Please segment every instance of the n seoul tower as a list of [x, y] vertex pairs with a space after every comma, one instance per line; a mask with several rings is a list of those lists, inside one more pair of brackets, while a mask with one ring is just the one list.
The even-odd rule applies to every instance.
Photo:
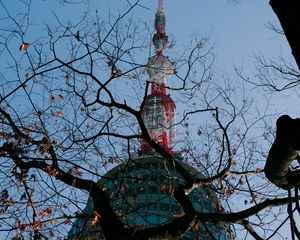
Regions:
[[[128, 228], [135, 229], [132, 233], [132, 239], [139, 239], [134, 235], [138, 229], [150, 230], [176, 220], [180, 215], [185, 214], [183, 207], [174, 197], [174, 191], [180, 183], [184, 183], [184, 176], [171, 166], [165, 163], [162, 157], [155, 153], [150, 145], [145, 141], [141, 141], [141, 154], [135, 154], [129, 159], [111, 169], [99, 180], [98, 185], [106, 192], [113, 210], [119, 218]], [[153, 44], [155, 48], [155, 54], [148, 61], [146, 68], [151, 86], [151, 92], [146, 98], [145, 105], [142, 112], [144, 122], [151, 137], [163, 148], [174, 156], [174, 161], [193, 176], [198, 179], [206, 178], [196, 169], [185, 163], [180, 155], [172, 150], [175, 140], [175, 103], [167, 93], [167, 80], [172, 76], [175, 68], [173, 64], [164, 54], [164, 50], [168, 42], [168, 38], [165, 32], [165, 17], [163, 9], [163, 0], [158, 0], [158, 8], [155, 17], [155, 26], [156, 32], [153, 37]], [[75, 220], [68, 236], [68, 240], [105, 240], [101, 224], [101, 219], [95, 223], [94, 218], [94, 200], [90, 197], [81, 217]], [[177, 239], [192, 240], [197, 239], [208, 240], [212, 239], [227, 240], [228, 226], [222, 224], [204, 223], [199, 223], [182, 231], [175, 228], [174, 232], [178, 231]], [[206, 213], [219, 211], [217, 207], [218, 199], [214, 191], [206, 186], [191, 191], [189, 197], [196, 211]], [[171, 239], [169, 233], [164, 237], [164, 233], [156, 235], [155, 230], [151, 240], [162, 240]]]
[[[155, 17], [155, 26], [156, 32], [153, 37], [152, 41], [155, 48], [155, 55], [150, 58], [147, 64], [146, 70], [151, 84], [151, 93], [147, 96], [145, 105], [142, 114], [146, 127], [152, 139], [158, 143], [163, 148], [170, 153], [173, 154], [172, 148], [175, 142], [175, 111], [176, 105], [169, 95], [167, 95], [167, 80], [173, 75], [175, 68], [172, 62], [164, 54], [164, 50], [168, 42], [168, 37], [165, 32], [165, 26], [166, 20], [163, 8], [163, 0], [158, 0], [158, 8]], [[146, 141], [142, 141], [141, 146], [141, 153], [150, 153], [153, 149]]]

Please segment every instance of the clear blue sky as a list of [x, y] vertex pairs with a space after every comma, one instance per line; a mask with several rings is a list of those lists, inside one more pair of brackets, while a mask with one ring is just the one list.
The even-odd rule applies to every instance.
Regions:
[[[286, 52], [286, 40], [277, 35], [265, 26], [270, 22], [278, 26], [278, 21], [267, 1], [247, 0], [242, 1], [238, 4], [234, 4], [227, 0], [218, 1], [206, 0], [165, 0], [165, 10], [167, 17], [167, 32], [175, 38], [179, 43], [184, 42], [188, 42], [191, 34], [196, 33], [201, 36], [209, 36], [211, 41], [216, 42], [216, 52], [218, 56], [220, 64], [230, 68], [231, 63], [236, 63], [251, 56], [253, 52], [261, 52], [268, 56], [276, 56], [282, 49]], [[63, 18], [74, 22], [87, 8], [92, 12], [96, 7], [101, 14], [106, 15], [109, 8], [112, 14], [115, 14], [125, 6], [127, 1], [123, 0], [104, 0], [98, 1], [92, 0], [89, 7], [86, 3], [86, 8], [82, 8], [82, 5], [73, 5], [72, 8], [66, 7], [61, 7], [57, 8], [58, 4], [49, 0], [39, 1], [34, 0], [31, 14], [35, 26], [42, 27], [44, 23], [50, 23], [54, 21], [54, 13]], [[144, 0], [140, 2], [145, 8], [137, 8], [134, 13], [136, 19], [152, 24], [154, 20], [154, 15], [157, 5], [157, 0]], [[21, 10], [19, 2], [15, 0], [13, 1], [4, 1], [9, 7], [10, 13], [16, 13]]]
[[[165, 0], [165, 11], [167, 18], [167, 32], [172, 35], [179, 43], [184, 42], [188, 42], [191, 34], [196, 33], [200, 36], [209, 36], [211, 41], [216, 42], [216, 51], [221, 66], [231, 67], [233, 62], [236, 64], [249, 57], [255, 52], [261, 52], [268, 56], [277, 55], [282, 47], [286, 51], [286, 41], [270, 30], [265, 26], [270, 22], [278, 25], [278, 21], [267, 1], [247, 0], [242, 1], [238, 4], [234, 4], [226, 0], [221, 1], [203, 0], [189, 0], [185, 1], [179, 0]], [[157, 0], [142, 0], [144, 6], [149, 8], [149, 10], [140, 8], [139, 12], [136, 16], [142, 20], [152, 23], [157, 4]], [[110, 6], [111, 9], [120, 8], [120, 1], [104, 1], [106, 6]]]
[[[217, 58], [215, 68], [220, 77], [227, 74], [234, 79], [234, 66], [243, 66], [244, 73], [253, 80], [256, 74], [254, 64], [253, 54], [260, 54], [264, 56], [268, 59], [274, 59], [281, 55], [293, 61], [286, 39], [270, 30], [267, 26], [270, 22], [278, 27], [280, 25], [267, 0], [243, 0], [238, 4], [234, 4], [232, 0], [165, 0], [165, 11], [167, 18], [167, 32], [171, 39], [175, 39], [177, 45], [183, 45], [188, 43], [192, 35], [209, 37], [211, 43], [215, 44], [215, 51]], [[32, 21], [35, 28], [32, 28], [33, 37], [38, 36], [40, 28], [44, 28], [44, 24], [54, 22], [54, 12], [58, 16], [73, 23], [88, 9], [88, 11], [95, 11], [97, 8], [101, 16], [107, 16], [109, 10], [113, 16], [115, 15], [126, 6], [127, 1], [123, 0], [104, 0], [98, 1], [92, 0], [89, 6], [86, 4], [84, 8], [80, 5], [73, 5], [72, 8], [59, 6], [55, 1], [46, 0], [42, 1], [33, 1], [33, 7], [31, 11]], [[295, 117], [299, 114], [296, 107], [300, 104], [297, 94], [283, 93], [284, 98], [277, 98], [277, 95], [272, 96], [271, 104], [275, 110], [281, 113], [288, 113]], [[154, 20], [154, 16], [157, 6], [157, 0], [142, 0], [141, 3], [144, 7], [136, 8], [133, 14], [136, 20], [145, 22], [152, 26]], [[15, 13], [21, 10], [16, 0], [7, 2], [10, 12]]]
[[[229, 0], [216, 1], [208, 0], [165, 0], [165, 10], [167, 18], [167, 33], [176, 40], [178, 44], [187, 43], [192, 34], [198, 34], [198, 36], [209, 36], [211, 42], [216, 43], [215, 51], [218, 58], [218, 64], [219, 70], [230, 71], [233, 65], [241, 63], [241, 61], [247, 61], [252, 57], [253, 53], [261, 53], [268, 57], [273, 57], [282, 54], [289, 56], [289, 50], [283, 37], [276, 34], [266, 27], [269, 22], [279, 26], [277, 19], [271, 8], [266, 0], [242, 0], [238, 5]], [[82, 5], [75, 5], [63, 7], [51, 0], [34, 0], [32, 6], [31, 12], [32, 22], [35, 27], [32, 33], [37, 37], [39, 33], [39, 29], [44, 28], [45, 23], [55, 22], [54, 13], [58, 16], [64, 19], [68, 19], [73, 23], [88, 9], [92, 12], [97, 8], [102, 16], [107, 14], [109, 10], [114, 15], [125, 6], [127, 1], [123, 0], [104, 0], [98, 1], [92, 0], [90, 5], [83, 8]], [[145, 8], [139, 7], [134, 12], [134, 17], [138, 20], [152, 24], [154, 20], [154, 15], [157, 5], [157, 0], [142, 0], [141, 3]], [[3, 1], [13, 15], [20, 11], [24, 11], [24, 7], [16, 0], [11, 1]], [[3, 16], [1, 7], [0, 14]]]

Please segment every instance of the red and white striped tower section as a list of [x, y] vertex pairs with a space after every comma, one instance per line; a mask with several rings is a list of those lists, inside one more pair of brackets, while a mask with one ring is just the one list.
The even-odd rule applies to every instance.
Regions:
[[[163, 9], [163, 0], [158, 0], [158, 9], [155, 16], [155, 26], [156, 32], [153, 37], [153, 45], [155, 46], [156, 54], [149, 59], [146, 69], [151, 85], [151, 94], [147, 96], [146, 103], [142, 113], [143, 118], [148, 131], [153, 140], [154, 140], [169, 153], [174, 154], [172, 148], [175, 142], [175, 112], [176, 106], [174, 102], [167, 93], [166, 85], [167, 81], [174, 73], [175, 68], [172, 62], [164, 54], [164, 49], [168, 42], [168, 37], [165, 32], [165, 17]], [[141, 153], [152, 153], [152, 148], [144, 139], [141, 144]]]

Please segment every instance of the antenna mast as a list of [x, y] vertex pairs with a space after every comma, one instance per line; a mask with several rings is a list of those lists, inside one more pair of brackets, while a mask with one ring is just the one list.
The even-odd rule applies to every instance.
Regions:
[[163, 11], [163, 7], [164, 1], [162, 0], [158, 0], [158, 9], [159, 11]]

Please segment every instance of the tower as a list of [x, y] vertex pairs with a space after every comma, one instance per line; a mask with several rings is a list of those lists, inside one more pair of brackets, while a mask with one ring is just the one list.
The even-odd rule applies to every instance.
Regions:
[[[126, 161], [110, 170], [99, 180], [98, 185], [104, 189], [107, 193], [112, 207], [116, 214], [124, 223], [130, 227], [142, 228], [153, 227], [167, 223], [185, 214], [181, 205], [176, 200], [173, 195], [176, 188], [180, 185], [185, 185], [185, 178], [181, 173], [177, 172], [173, 165], [166, 162], [161, 157], [154, 153], [150, 145], [146, 141], [141, 141], [141, 152], [146, 154], [135, 155], [128, 161]], [[150, 136], [167, 151], [174, 156], [174, 161], [198, 180], [205, 177], [194, 168], [183, 161], [182, 157], [171, 149], [175, 141], [175, 111], [176, 105], [172, 99], [167, 93], [167, 81], [172, 75], [175, 69], [173, 64], [164, 54], [164, 49], [168, 41], [165, 31], [165, 16], [163, 10], [163, 0], [158, 0], [158, 9], [155, 16], [155, 24], [156, 32], [153, 38], [153, 44], [155, 47], [155, 55], [149, 59], [146, 69], [151, 87], [151, 93], [147, 95], [144, 108], [142, 112], [142, 116]], [[69, 233], [68, 240], [100, 240], [104, 239], [99, 222], [92, 224], [93, 210], [93, 199], [90, 197], [84, 210], [80, 217], [75, 221]], [[212, 239], [223, 240], [227, 240], [228, 225], [207, 223], [197, 223], [184, 232], [176, 239], [189, 240], [197, 239], [208, 240]], [[194, 207], [197, 211], [205, 213], [212, 212], [219, 212], [220, 205], [215, 192], [206, 186], [194, 190], [188, 195]], [[164, 240], [162, 236], [151, 240]]]
[[[151, 85], [151, 93], [147, 96], [144, 108], [142, 114], [145, 124], [150, 136], [154, 140], [169, 153], [174, 154], [172, 147], [175, 142], [175, 112], [176, 106], [173, 100], [167, 93], [167, 81], [173, 74], [175, 69], [174, 65], [164, 54], [164, 49], [168, 42], [168, 37], [165, 32], [165, 26], [166, 20], [163, 8], [163, 0], [158, 0], [158, 8], [155, 17], [155, 26], [156, 32], [153, 37], [152, 41], [155, 48], [155, 55], [150, 58], [146, 67], [146, 71], [149, 77], [149, 81]], [[141, 153], [149, 153], [152, 151], [152, 147], [146, 142], [142, 140], [141, 145]]]

